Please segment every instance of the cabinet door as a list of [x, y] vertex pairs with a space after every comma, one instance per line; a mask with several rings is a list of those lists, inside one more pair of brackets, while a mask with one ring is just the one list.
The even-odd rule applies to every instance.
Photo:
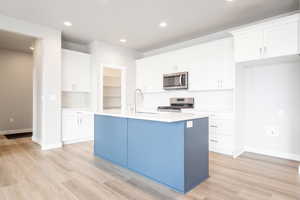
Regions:
[[161, 71], [160, 66], [163, 64], [159, 64], [159, 57], [155, 56], [156, 57], [150, 57], [142, 59], [137, 61], [137, 70], [136, 74], [137, 82], [137, 88], [139, 88], [143, 90], [144, 91], [153, 91], [162, 89], [162, 82]]
[[223, 63], [224, 64], [220, 65], [222, 72], [220, 79], [221, 83], [221, 88], [224, 89], [231, 89], [235, 87], [235, 63], [233, 49], [234, 49], [233, 44], [233, 38], [227, 38], [222, 41], [223, 51]]
[[75, 91], [86, 92], [90, 91], [90, 56], [87, 54], [82, 53], [68, 50], [63, 50], [62, 53], [62, 85], [63, 91]]
[[272, 24], [265, 28], [264, 31], [264, 57], [266, 58], [282, 56], [289, 55], [294, 55], [299, 53], [298, 48], [299, 43], [298, 38], [299, 38], [298, 29], [298, 22], [294, 21], [296, 22], [292, 22], [280, 24]]
[[145, 58], [137, 61], [137, 70], [136, 74], [137, 82], [137, 88], [140, 88], [145, 91], [159, 91], [163, 90], [163, 74], [168, 73], [172, 73], [171, 68], [172, 64], [173, 66], [172, 59], [173, 61], [172, 54], [167, 53]]
[[127, 167], [127, 118], [121, 118], [105, 116], [95, 115], [95, 136], [94, 147], [95, 155], [99, 156], [110, 161], [122, 166]]
[[82, 114], [80, 117], [80, 138], [85, 139], [93, 139], [94, 135], [94, 130], [93, 115], [91, 114]]
[[257, 30], [246, 31], [246, 32], [236, 34], [235, 37], [235, 58], [236, 62], [243, 62], [247, 61], [260, 59], [262, 57], [263, 37], [263, 32], [261, 28], [257, 28]]
[[180, 191], [184, 191], [184, 122], [172, 123], [165, 123], [132, 119], [128, 119], [128, 168], [138, 172], [157, 181], [170, 186]]
[[218, 89], [218, 80], [220, 76], [219, 73], [222, 73], [217, 69], [220, 67], [218, 61], [220, 55], [219, 52], [213, 52], [216, 50], [216, 46], [212, 43], [207, 43], [199, 45], [188, 49], [187, 48], [185, 54], [188, 54], [186, 61], [190, 67], [189, 80], [189, 88], [192, 90], [201, 90]]
[[90, 56], [86, 54], [83, 54], [79, 53], [77, 59], [78, 57], [77, 64], [77, 70], [76, 68], [77, 75], [77, 85], [78, 85], [77, 89], [78, 91], [82, 91], [89, 92], [90, 90]]
[[74, 68], [73, 55], [67, 50], [62, 50], [62, 90], [65, 91], [71, 91], [76, 87], [77, 77], [75, 72], [76, 71], [72, 69]]
[[79, 122], [78, 118], [76, 114], [63, 114], [62, 119], [62, 131], [63, 141], [75, 140], [78, 139], [79, 135]]

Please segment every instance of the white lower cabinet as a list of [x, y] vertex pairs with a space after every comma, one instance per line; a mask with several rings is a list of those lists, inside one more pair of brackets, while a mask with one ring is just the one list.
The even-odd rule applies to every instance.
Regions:
[[210, 115], [209, 122], [209, 150], [215, 152], [224, 154], [229, 155], [234, 155], [234, 125], [233, 115], [231, 114], [212, 114], [214, 115]]
[[93, 114], [91, 113], [85, 112], [67, 111], [62, 113], [62, 133], [63, 143], [66, 144], [74, 143], [79, 142], [91, 140], [93, 140], [94, 134], [94, 121]]

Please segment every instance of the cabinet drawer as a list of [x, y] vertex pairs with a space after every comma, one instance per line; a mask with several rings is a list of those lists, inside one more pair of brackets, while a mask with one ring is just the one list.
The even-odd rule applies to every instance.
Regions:
[[221, 120], [219, 119], [229, 120], [233, 120], [234, 118], [234, 114], [232, 113], [211, 113], [209, 116], [210, 120], [214, 120], [218, 119]]
[[215, 140], [217, 141], [212, 141], [210, 142], [215, 142], [219, 144], [229, 145], [233, 145], [233, 143], [234, 139], [232, 135], [209, 135], [209, 139]]
[[214, 136], [210, 135], [209, 142], [209, 147], [210, 151], [212, 151], [220, 153], [232, 155], [234, 147], [234, 141], [233, 136]]
[[212, 128], [210, 128], [209, 131], [209, 135], [214, 137], [219, 136], [224, 136], [222, 135], [227, 136], [233, 136], [234, 134], [234, 132], [232, 131], [223, 131]]
[[221, 120], [217, 119], [215, 120], [211, 120], [209, 123], [210, 129], [213, 128], [217, 129], [217, 131], [233, 131], [234, 129], [234, 124], [233, 120]]

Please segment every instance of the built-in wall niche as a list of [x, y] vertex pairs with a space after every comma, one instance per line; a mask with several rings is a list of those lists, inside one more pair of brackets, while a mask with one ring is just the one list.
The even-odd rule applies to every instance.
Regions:
[[90, 93], [86, 92], [68, 92], [64, 91], [63, 93], [62, 91], [62, 107], [65, 108], [84, 108], [88, 109], [90, 106]]
[[236, 122], [237, 128], [236, 130], [242, 138], [245, 151], [293, 160], [300, 161], [300, 148], [299, 144], [300, 138], [300, 129], [298, 125], [300, 122], [299, 112], [300, 114], [300, 61], [286, 62], [270, 63], [255, 65], [251, 63], [237, 65], [236, 114]]
[[122, 98], [121, 100], [122, 94], [122, 70], [120, 69], [104, 67], [103, 70], [103, 109], [106, 110], [120, 110], [122, 106]]

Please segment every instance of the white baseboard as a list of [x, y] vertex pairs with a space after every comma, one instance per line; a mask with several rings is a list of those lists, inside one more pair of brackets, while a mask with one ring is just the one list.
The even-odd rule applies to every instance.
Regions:
[[38, 138], [34, 135], [36, 134], [33, 134], [32, 139], [32, 141], [40, 145], [41, 145], [41, 143], [40, 138]]
[[245, 149], [243, 148], [239, 150], [238, 150], [234, 153], [233, 157], [236, 158], [243, 154], [245, 151]]
[[250, 147], [245, 147], [245, 151], [248, 152], [259, 154], [275, 157], [291, 160], [298, 161], [300, 161], [300, 155], [296, 154], [285, 153], [272, 151], [267, 150], [263, 149], [258, 149]]
[[82, 139], [69, 140], [65, 140], [64, 139], [63, 144], [71, 144], [83, 142], [92, 141], [95, 139], [93, 138], [80, 138]]
[[55, 144], [43, 144], [41, 145], [41, 149], [44, 151], [54, 149], [61, 148], [63, 146], [62, 143], [57, 143]]
[[0, 131], [0, 135], [5, 135], [14, 134], [23, 133], [32, 132], [32, 128], [27, 128], [25, 129], [20, 129], [12, 130], [8, 130]]

